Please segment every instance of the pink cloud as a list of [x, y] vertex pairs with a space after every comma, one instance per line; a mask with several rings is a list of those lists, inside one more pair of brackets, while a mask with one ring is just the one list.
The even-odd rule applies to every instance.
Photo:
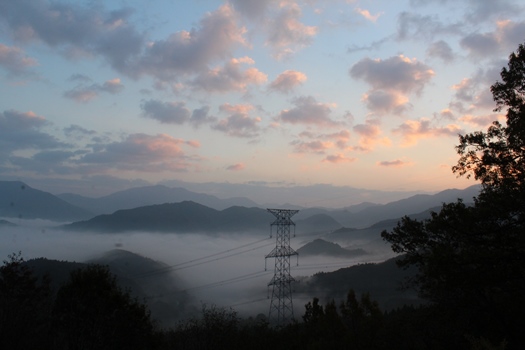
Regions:
[[411, 163], [413, 162], [409, 162], [398, 159], [391, 161], [383, 161], [377, 162], [377, 165], [383, 167], [401, 167], [409, 165], [413, 164]]
[[460, 45], [465, 49], [469, 51], [471, 56], [477, 59], [500, 55], [500, 52], [508, 52], [514, 50], [516, 43], [523, 42], [523, 34], [525, 31], [525, 22], [515, 22], [511, 20], [503, 20], [496, 23], [497, 27], [495, 31], [482, 33], [477, 32], [467, 35], [460, 41]]
[[74, 88], [76, 89], [69, 90], [65, 92], [64, 93], [64, 97], [71, 99], [77, 102], [85, 103], [90, 101], [97, 97], [99, 95], [97, 91], [89, 88]]
[[323, 154], [327, 150], [333, 147], [333, 143], [328, 141], [315, 140], [311, 141], [294, 140], [290, 143], [294, 148], [295, 153], [308, 153]]
[[427, 55], [431, 57], [436, 57], [448, 63], [453, 61], [455, 57], [454, 53], [450, 47], [445, 41], [441, 40], [431, 44], [427, 50]]
[[270, 30], [267, 43], [274, 51], [274, 55], [277, 59], [281, 59], [290, 55], [299, 49], [305, 46], [310, 45], [318, 30], [316, 26], [308, 26], [298, 21], [302, 14], [299, 5], [293, 2], [282, 2], [280, 12], [275, 19], [270, 22]]
[[235, 10], [246, 16], [251, 19], [255, 19], [258, 18], [263, 17], [271, 3], [275, 3], [279, 0], [229, 0], [234, 6]]
[[39, 150], [47, 150], [57, 148], [66, 147], [70, 148], [71, 146], [60, 141], [55, 137], [45, 132], [43, 129], [50, 124], [44, 117], [37, 115], [33, 112], [21, 112], [13, 110], [8, 110], [0, 113], [0, 162], [5, 159], [4, 157], [13, 156], [12, 152], [19, 150], [26, 150], [30, 149]]
[[249, 113], [255, 108], [251, 105], [243, 104], [236, 105], [224, 104], [220, 106], [220, 111], [231, 114], [226, 118], [218, 121], [212, 128], [216, 130], [221, 131], [231, 136], [238, 137], [249, 138], [258, 137], [260, 130], [259, 124], [261, 121], [261, 117], [250, 117]]
[[319, 134], [309, 131], [300, 132], [299, 137], [303, 139], [307, 139], [319, 141], [326, 146], [335, 147], [342, 149], [347, 149], [351, 134], [348, 130], [342, 130], [335, 133], [323, 134]]
[[297, 124], [314, 125], [322, 127], [333, 127], [341, 124], [331, 119], [330, 116], [331, 112], [330, 105], [322, 103], [318, 103], [313, 96], [309, 96], [305, 97], [298, 97], [293, 100], [295, 107], [288, 110], [282, 110], [276, 118], [284, 123]]
[[[119, 78], [114, 78], [103, 83], [102, 85], [98, 84], [85, 85], [82, 83], [74, 88], [65, 92], [64, 97], [72, 99], [78, 102], [86, 103], [92, 100], [97, 97], [103, 92], [114, 94], [120, 93], [124, 88], [124, 86]], [[84, 77], [78, 77], [74, 80], [88, 81], [88, 78]]]
[[365, 58], [354, 65], [350, 70], [350, 74], [353, 78], [362, 79], [371, 85], [373, 89], [378, 89], [390, 91], [398, 91], [403, 93], [416, 92], [421, 91], [435, 74], [431, 68], [415, 59], [411, 59], [402, 55], [391, 57], [385, 60]]
[[440, 111], [439, 116], [440, 118], [445, 119], [451, 120], [455, 120], [455, 118], [454, 114], [451, 110], [447, 108], [448, 109], [442, 109], [444, 110]]
[[390, 113], [399, 115], [403, 113], [411, 107], [409, 100], [405, 95], [395, 91], [373, 90], [363, 95], [362, 99], [367, 105], [368, 109], [379, 115], [384, 115]]
[[344, 154], [339, 153], [335, 155], [328, 155], [324, 160], [323, 158], [323, 162], [329, 162], [334, 164], [345, 163], [353, 162], [357, 160], [357, 158], [350, 158], [345, 156]]
[[191, 112], [186, 106], [184, 102], [164, 102], [156, 100], [148, 100], [141, 105], [142, 113], [144, 117], [153, 119], [165, 124], [182, 124], [190, 120]]
[[255, 106], [248, 104], [242, 104], [232, 105], [228, 103], [225, 103], [219, 107], [220, 110], [227, 113], [232, 113], [247, 114], [253, 110]]
[[242, 163], [236, 163], [238, 164], [234, 164], [227, 167], [226, 170], [233, 171], [240, 171], [245, 169], [245, 165]]
[[382, 115], [389, 113], [400, 114], [407, 110], [411, 106], [407, 95], [411, 93], [419, 94], [434, 75], [433, 70], [428, 66], [414, 59], [401, 55], [391, 57], [386, 60], [365, 58], [353, 65], [349, 72], [350, 76], [356, 79], [361, 79], [367, 82], [372, 87], [370, 91], [362, 96], [370, 110], [377, 114]]
[[186, 142], [185, 140], [185, 144], [186, 144], [194, 148], [199, 148], [201, 145], [199, 141], [197, 140], [187, 140]]
[[129, 23], [128, 19], [132, 11], [128, 9], [119, 9], [112, 11], [104, 11], [103, 6], [86, 6], [78, 3], [52, 2], [41, 0], [33, 1], [10, 1], [2, 3], [2, 11], [0, 11], [0, 17], [4, 19], [7, 26], [16, 40], [25, 41], [39, 41], [55, 49], [59, 49], [67, 58], [74, 58], [99, 55], [107, 60], [112, 66], [118, 70], [124, 69], [130, 58], [140, 53], [145, 38]]
[[298, 71], [291, 70], [287, 70], [282, 73], [278, 75], [278, 76], [269, 86], [269, 90], [282, 92], [287, 93], [291, 92], [295, 87], [303, 83], [307, 80], [307, 76], [303, 73]]
[[193, 147], [197, 146], [196, 141], [186, 141], [182, 139], [174, 138], [166, 134], [149, 135], [140, 133], [129, 135], [121, 141], [114, 142], [103, 145], [98, 145], [92, 152], [85, 155], [78, 160], [78, 164], [89, 164], [98, 165], [102, 168], [112, 168], [122, 170], [149, 172], [168, 171], [185, 171], [190, 167], [189, 158], [183, 148], [185, 145]]
[[382, 12], [380, 12], [374, 15], [371, 14], [368, 10], [359, 8], [360, 7], [357, 7], [354, 9], [356, 13], [360, 14], [362, 16], [366, 19], [372, 22], [376, 22], [379, 17], [384, 13]]
[[210, 92], [217, 92], [242, 91], [246, 90], [249, 85], [259, 85], [265, 83], [267, 80], [267, 75], [252, 67], [244, 70], [241, 68], [243, 64], [253, 65], [255, 62], [249, 56], [237, 59], [231, 59], [222, 67], [211, 69], [198, 75], [190, 84], [194, 87]]
[[376, 144], [389, 145], [392, 143], [387, 137], [381, 137], [382, 132], [378, 120], [368, 120], [363, 124], [358, 124], [353, 127], [353, 131], [359, 135], [359, 145], [361, 150], [365, 151], [369, 151], [373, 149]]
[[444, 127], [438, 127], [432, 126], [430, 120], [423, 118], [419, 120], [407, 120], [397, 128], [393, 130], [394, 133], [399, 134], [403, 137], [403, 146], [411, 146], [417, 143], [421, 139], [444, 136], [456, 136], [464, 132], [462, 130], [458, 125], [450, 124]]
[[10, 74], [15, 75], [19, 75], [27, 72], [27, 69], [38, 64], [38, 62], [33, 58], [26, 56], [20, 48], [16, 47], [11, 47], [4, 45], [0, 43], [0, 66], [4, 67]]
[[127, 72], [132, 75], [145, 74], [151, 75], [160, 80], [165, 81], [176, 80], [181, 74], [200, 73], [207, 72], [209, 64], [217, 60], [228, 58], [231, 54], [236, 45], [247, 45], [244, 36], [246, 29], [237, 25], [237, 16], [231, 5], [225, 4], [213, 12], [207, 14], [200, 20], [198, 28], [194, 28], [190, 31], [182, 31], [171, 35], [165, 40], [154, 41], [149, 44], [144, 55], [127, 66]]
[[115, 78], [105, 82], [100, 88], [101, 91], [104, 91], [109, 93], [114, 94], [121, 92], [124, 88], [124, 86], [121, 82], [120, 78]]
[[505, 121], [505, 116], [500, 114], [491, 114], [487, 115], [479, 116], [469, 115], [465, 115], [459, 119], [462, 122], [476, 127], [480, 127], [485, 128], [492, 124], [492, 122], [497, 120], [501, 121]]

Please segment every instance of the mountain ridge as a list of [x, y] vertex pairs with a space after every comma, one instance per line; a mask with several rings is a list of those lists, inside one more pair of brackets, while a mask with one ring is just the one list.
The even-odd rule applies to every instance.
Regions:
[[256, 231], [266, 229], [272, 221], [272, 215], [263, 209], [257, 208], [232, 207], [219, 211], [191, 201], [184, 201], [179, 203], [168, 203], [129, 209], [119, 210], [112, 214], [104, 214], [85, 221], [81, 221], [61, 226], [67, 230], [88, 230], [108, 232], [143, 231], [168, 232], [176, 233], [203, 232], [213, 233], [226, 232]]
[[58, 194], [57, 197], [97, 214], [110, 214], [118, 210], [125, 209], [130, 209], [150, 205], [178, 202], [187, 201], [193, 201], [217, 210], [225, 209], [231, 206], [247, 206], [251, 207], [258, 206], [258, 204], [246, 198], [241, 197], [237, 197], [225, 199], [220, 199], [212, 195], [190, 191], [180, 187], [175, 187], [171, 188], [163, 185], [153, 185], [133, 188], [113, 193], [102, 197], [92, 198], [69, 193]]
[[57, 221], [72, 221], [85, 219], [94, 216], [91, 212], [73, 205], [47, 192], [35, 189], [20, 181], [0, 181], [0, 217], [6, 217], [26, 219], [47, 219]]

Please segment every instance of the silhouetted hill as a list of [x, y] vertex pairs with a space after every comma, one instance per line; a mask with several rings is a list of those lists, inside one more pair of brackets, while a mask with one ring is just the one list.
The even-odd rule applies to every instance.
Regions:
[[257, 208], [256, 207], [248, 208], [239, 206], [235, 206], [226, 209], [219, 212], [217, 223], [220, 231], [227, 232], [222, 228], [226, 228], [230, 231], [243, 231], [266, 230], [270, 230], [270, 225], [275, 219], [275, 217], [265, 209]]
[[294, 286], [296, 293], [319, 297], [322, 301], [337, 300], [345, 300], [349, 290], [352, 289], [359, 295], [369, 291], [372, 300], [377, 300], [381, 308], [388, 310], [402, 306], [406, 304], [418, 304], [422, 302], [417, 296], [416, 292], [412, 290], [401, 290], [401, 284], [407, 277], [411, 276], [415, 273], [414, 269], [405, 270], [398, 268], [395, 262], [396, 258], [393, 258], [381, 263], [375, 264], [370, 263], [357, 265], [331, 272], [325, 273], [318, 273], [310, 278], [306, 278], [300, 279]]
[[168, 232], [179, 233], [193, 232], [212, 233], [268, 230], [273, 216], [265, 210], [256, 208], [233, 207], [220, 211], [210, 208], [194, 202], [185, 201], [180, 203], [171, 203], [141, 207], [132, 209], [121, 210], [109, 215], [101, 215], [86, 221], [76, 222], [62, 227], [66, 229], [77, 230], [87, 230], [103, 232], [146, 231]]
[[300, 256], [322, 255], [336, 257], [346, 258], [350, 258], [368, 254], [362, 249], [346, 249], [342, 247], [336, 243], [326, 241], [322, 239], [316, 239], [313, 241], [308, 243], [297, 250]]
[[65, 193], [57, 196], [70, 203], [88, 210], [97, 214], [110, 214], [118, 210], [125, 209], [129, 209], [157, 204], [172, 203], [186, 201], [192, 201], [217, 210], [222, 210], [232, 206], [256, 207], [258, 204], [246, 198], [239, 197], [226, 199], [220, 199], [211, 195], [189, 191], [183, 188], [171, 188], [162, 185], [139, 187], [117, 192], [100, 198], [89, 198], [75, 194]]
[[171, 271], [167, 265], [125, 250], [115, 249], [105, 253], [84, 263], [53, 260], [42, 258], [28, 260], [27, 263], [38, 276], [48, 275], [51, 280], [51, 287], [55, 291], [68, 280], [71, 271], [94, 263], [108, 266], [113, 274], [117, 277], [117, 281], [122, 288], [130, 291], [131, 295], [141, 300], [145, 300], [152, 313], [152, 317], [166, 326], [174, 326], [177, 321], [195, 313], [196, 309], [187, 293], [181, 291], [183, 287], [181, 283]]
[[118, 278], [122, 286], [131, 290], [133, 295], [140, 299], [146, 299], [148, 307], [152, 313], [152, 317], [165, 326], [173, 326], [179, 321], [193, 315], [197, 312], [196, 304], [186, 292], [182, 291], [184, 287], [181, 281], [167, 264], [145, 257], [135, 253], [120, 249], [114, 249], [103, 254], [89, 261], [91, 263], [95, 263], [109, 266], [111, 270]]
[[11, 222], [6, 220], [0, 219], [0, 227], [16, 227], [17, 225]]
[[92, 217], [93, 213], [75, 206], [49, 193], [34, 189], [22, 182], [16, 181], [0, 181], [0, 217], [14, 217], [26, 219], [45, 219], [55, 221], [70, 221], [86, 219]]

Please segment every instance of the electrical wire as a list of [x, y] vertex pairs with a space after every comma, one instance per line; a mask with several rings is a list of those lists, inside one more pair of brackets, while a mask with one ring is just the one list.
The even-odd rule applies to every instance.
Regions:
[[[203, 289], [208, 289], [240, 282], [268, 275], [272, 273], [271, 271], [257, 271], [251, 273], [219, 281], [209, 283], [202, 285], [191, 287], [185, 289], [159, 295], [155, 295], [147, 296], [146, 299], [150, 299], [162, 297], [170, 295]], [[324, 267], [334, 267], [333, 264], [339, 264], [344, 267], [348, 267], [348, 263], [329, 263], [311, 264], [307, 265], [304, 269], [310, 269]], [[300, 269], [299, 267], [294, 268], [296, 269]]]
[[149, 277], [155, 275], [188, 268], [220, 260], [262, 248], [273, 244], [274, 243], [269, 243], [253, 248], [245, 250], [210, 260], [205, 260], [240, 249], [248, 247], [252, 245], [260, 243], [269, 239], [265, 238], [260, 240], [246, 244], [220, 252], [183, 262], [144, 272], [132, 276], [129, 278], [135, 279]]

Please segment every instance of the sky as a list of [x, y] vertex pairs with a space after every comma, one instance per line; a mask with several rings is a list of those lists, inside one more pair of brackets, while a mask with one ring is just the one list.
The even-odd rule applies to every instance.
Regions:
[[280, 186], [325, 184], [391, 191], [415, 190], [430, 191], [467, 187], [475, 182], [457, 178], [450, 170], [458, 158], [454, 148], [459, 134], [486, 129], [493, 120], [504, 120], [504, 114], [496, 113], [489, 87], [497, 81], [510, 53], [525, 41], [525, 4], [516, 0], [345, 0], [228, 0], [107, 0], [71, 1], [24, 0], [0, 2], [0, 180], [24, 180], [35, 187], [59, 183], [66, 192], [98, 195], [118, 189], [175, 180], [187, 182], [252, 183]]

